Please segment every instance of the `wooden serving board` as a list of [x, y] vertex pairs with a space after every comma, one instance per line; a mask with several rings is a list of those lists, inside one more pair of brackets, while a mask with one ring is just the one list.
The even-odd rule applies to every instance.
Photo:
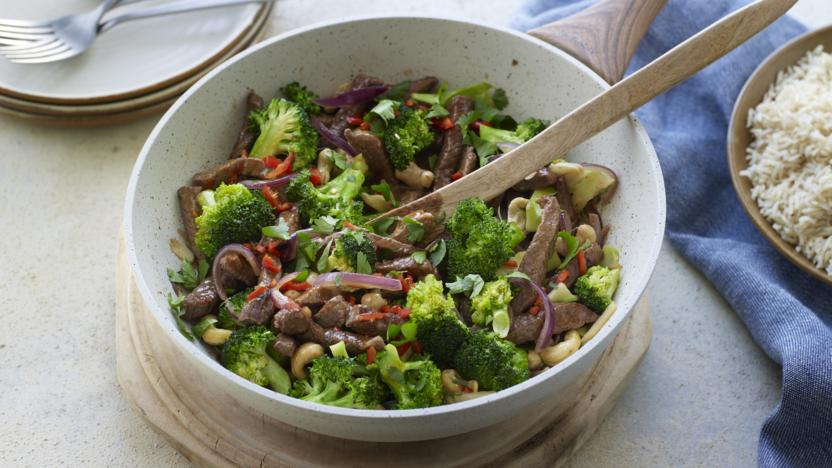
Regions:
[[119, 246], [117, 270], [116, 339], [118, 380], [126, 397], [146, 421], [195, 465], [209, 467], [258, 466], [396, 466], [404, 467], [447, 466], [561, 466], [593, 434], [613, 405], [647, 350], [651, 337], [650, 311], [646, 297], [638, 304], [616, 338], [596, 364], [563, 393], [573, 397], [561, 399], [556, 405], [541, 404], [502, 423], [470, 433], [437, 440], [405, 443], [371, 443], [344, 440], [305, 431], [274, 420], [247, 407], [216, 389], [208, 388], [188, 366], [176, 366], [178, 350], [161, 338], [162, 332], [143, 302], [130, 274], [122, 241]]

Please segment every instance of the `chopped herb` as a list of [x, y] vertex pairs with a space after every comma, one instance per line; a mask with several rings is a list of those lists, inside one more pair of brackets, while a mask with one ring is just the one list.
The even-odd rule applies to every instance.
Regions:
[[386, 123], [395, 118], [395, 110], [399, 107], [399, 103], [395, 101], [388, 99], [383, 99], [375, 106], [370, 110], [370, 114], [374, 114], [380, 118]]
[[327, 235], [333, 233], [339, 221], [338, 219], [330, 216], [323, 216], [313, 221], [312, 229], [316, 232], [320, 234]]
[[411, 93], [411, 99], [417, 101], [433, 105], [434, 104], [439, 104], [439, 95], [432, 93]]
[[386, 182], [380, 182], [382, 183], [371, 185], [370, 188], [374, 191], [382, 195], [386, 201], [390, 202], [393, 207], [399, 206], [392, 192], [390, 185]]
[[185, 296], [175, 296], [168, 292], [168, 301], [171, 312], [176, 322], [178, 329], [183, 336], [190, 341], [194, 341], [194, 337], [190, 331], [182, 318], [184, 314], [184, 310], [182, 308], [182, 304], [184, 300]]
[[482, 139], [471, 131], [468, 135], [474, 147], [479, 159], [480, 167], [486, 166], [489, 162], [489, 157], [497, 153], [498, 149], [495, 144]]
[[389, 229], [393, 223], [397, 221], [397, 217], [386, 217], [388, 218], [383, 218], [377, 221], [373, 222], [370, 226], [374, 232], [380, 235], [386, 235]]
[[412, 259], [416, 262], [420, 264], [425, 262], [427, 259], [427, 253], [424, 251], [415, 251], [411, 256]]
[[428, 119], [436, 117], [443, 117], [449, 115], [449, 111], [444, 107], [437, 103], [433, 104], [425, 116], [425, 119]]
[[[416, 340], [418, 333], [418, 327], [416, 323], [409, 320], [401, 325], [391, 323], [387, 330], [387, 337], [386, 341], [396, 346], [400, 346], [404, 344]], [[393, 340], [401, 335], [403, 339], [397, 340]]]
[[316, 263], [316, 268], [319, 273], [326, 271], [328, 268], [328, 259], [332, 245], [332, 240], [330, 240], [325, 246], [321, 254]]
[[205, 279], [209, 268], [207, 261], [203, 259], [195, 269], [190, 262], [183, 260], [181, 264], [180, 271], [176, 272], [171, 269], [167, 269], [168, 278], [172, 282], [180, 285], [187, 290], [192, 290]]
[[469, 125], [479, 119], [481, 114], [478, 110], [473, 110], [460, 117], [457, 121], [457, 125], [459, 126], [462, 137], [465, 143], [470, 143], [470, 139], [468, 137], [469, 129]]
[[531, 281], [531, 278], [526, 274], [522, 272], [516, 270], [505, 276], [508, 278], [520, 278], [525, 279]]
[[266, 226], [261, 229], [263, 235], [267, 237], [274, 238], [282, 240], [288, 240], [291, 236], [289, 232], [289, 228], [288, 224], [284, 218], [280, 218], [277, 225], [273, 226]]
[[577, 254], [579, 250], [584, 250], [590, 247], [589, 241], [585, 241], [582, 245], [578, 245], [578, 241], [573, 235], [566, 231], [561, 231], [556, 235], [565, 241], [567, 246], [567, 254], [556, 270], [564, 270]]
[[302, 270], [298, 275], [297, 274], [293, 280], [294, 282], [298, 282], [299, 283], [303, 282], [307, 279], [309, 275], [309, 270], [307, 269]]
[[348, 165], [347, 156], [339, 151], [333, 151], [329, 154], [331, 154], [331, 158], [333, 163], [338, 169], [343, 170], [347, 169]]
[[380, 96], [381, 99], [400, 100], [404, 99], [410, 87], [410, 80], [405, 81], [401, 82], [394, 85], [386, 92]]
[[444, 239], [439, 239], [431, 245], [428, 251], [430, 258], [431, 263], [435, 266], [437, 266], [444, 260], [446, 253], [447, 249], [446, 244]]
[[363, 274], [372, 274], [372, 267], [369, 263], [366, 254], [363, 252], [358, 252], [356, 255], [356, 272]]
[[423, 223], [409, 216], [402, 218], [408, 232], [407, 240], [410, 242], [417, 242], [421, 240], [424, 235], [424, 227]]
[[469, 274], [463, 278], [457, 277], [456, 282], [447, 283], [445, 284], [451, 294], [467, 293], [468, 297], [472, 299], [480, 294], [484, 286], [484, 281], [480, 275], [474, 274]]

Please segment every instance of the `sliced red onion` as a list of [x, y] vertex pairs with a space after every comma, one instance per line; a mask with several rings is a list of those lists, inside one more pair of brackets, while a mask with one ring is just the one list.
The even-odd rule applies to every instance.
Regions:
[[279, 288], [275, 287], [276, 288], [271, 288], [270, 293], [271, 298], [276, 308], [281, 309], [296, 310], [300, 310], [300, 305], [296, 302], [279, 291]]
[[357, 152], [348, 142], [317, 119], [312, 120], [313, 125], [324, 140], [342, 150], [351, 156], [355, 156]]
[[261, 189], [267, 187], [273, 188], [277, 187], [281, 187], [288, 184], [290, 181], [299, 175], [298, 173], [295, 173], [274, 179], [268, 180], [245, 180], [238, 182], [241, 184], [250, 189]]
[[212, 276], [214, 280], [216, 292], [221, 300], [225, 300], [227, 297], [224, 286], [222, 283], [222, 277], [220, 265], [221, 259], [227, 255], [232, 254], [236, 254], [241, 256], [249, 263], [256, 277], [260, 275], [261, 269], [258, 261], [253, 252], [241, 244], [229, 244], [220, 249], [214, 259], [212, 266]]
[[532, 281], [529, 281], [537, 296], [543, 306], [544, 322], [540, 334], [537, 339], [535, 345], [535, 351], [539, 352], [551, 345], [552, 339], [552, 335], [554, 324], [554, 311], [550, 301], [545, 291], [538, 285]]
[[279, 280], [275, 284], [274, 288], [280, 290], [284, 285], [290, 281], [291, 281], [299, 275], [299, 272], [293, 272], [284, 276]]
[[503, 153], [507, 153], [515, 149], [520, 145], [516, 143], [512, 142], [497, 142], [495, 144], [499, 150]]
[[294, 260], [297, 254], [298, 244], [299, 243], [298, 236], [301, 233], [308, 234], [310, 238], [317, 238], [321, 235], [310, 228], [309, 228], [296, 231], [292, 234], [288, 241], [281, 245], [282, 250], [282, 258], [287, 261]]
[[339, 107], [357, 104], [367, 102], [389, 90], [389, 86], [372, 86], [351, 90], [331, 97], [319, 98], [314, 100], [315, 103], [326, 107]]
[[379, 289], [393, 291], [402, 291], [402, 284], [398, 279], [358, 273], [349, 273], [335, 272], [319, 275], [314, 284], [316, 286], [325, 285], [334, 285], [339, 284], [348, 288], [361, 289]]

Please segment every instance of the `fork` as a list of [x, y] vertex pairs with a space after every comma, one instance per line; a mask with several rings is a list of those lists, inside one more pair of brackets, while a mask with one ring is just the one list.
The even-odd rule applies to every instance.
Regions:
[[[106, 11], [114, 6], [119, 0], [105, 0], [100, 6], [89, 12], [60, 18], [51, 22], [40, 23], [24, 21], [0, 22], [0, 39], [4, 37], [8, 40], [29, 41], [24, 44], [8, 44], [0, 47], [0, 53], [11, 62], [25, 64], [44, 63], [62, 60], [82, 54], [90, 47], [98, 35], [109, 30], [118, 25], [131, 20], [199, 10], [252, 3], [268, 3], [274, 0], [186, 0], [125, 13], [102, 22], [101, 19]], [[124, 3], [137, 0], [121, 0]]]

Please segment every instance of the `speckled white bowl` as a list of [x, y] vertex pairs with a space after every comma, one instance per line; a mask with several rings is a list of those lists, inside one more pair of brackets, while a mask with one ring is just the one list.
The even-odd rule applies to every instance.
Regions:
[[621, 248], [623, 280], [616, 296], [618, 311], [593, 340], [556, 367], [517, 386], [480, 399], [436, 408], [398, 411], [349, 410], [313, 404], [278, 394], [250, 383], [223, 368], [200, 347], [179, 335], [164, 298], [170, 287], [164, 269], [179, 264], [168, 248], [167, 239], [175, 235], [180, 223], [176, 191], [195, 172], [224, 160], [239, 128], [248, 87], [267, 98], [276, 95], [280, 86], [295, 79], [326, 95], [341, 82], [362, 71], [392, 81], [432, 74], [448, 81], [451, 87], [486, 80], [506, 90], [510, 99], [509, 113], [520, 117], [537, 116], [555, 120], [609, 86], [602, 79], [572, 57], [539, 40], [511, 30], [461, 20], [390, 16], [355, 19], [309, 27], [274, 37], [224, 63], [193, 86], [164, 115], [145, 144], [132, 172], [126, 201], [125, 224], [129, 262], [140, 292], [169, 339], [183, 353], [179, 366], [194, 366], [205, 384], [279, 420], [304, 429], [342, 438], [375, 441], [406, 441], [432, 439], [465, 432], [492, 425], [544, 399], [559, 399], [558, 392], [592, 366], [612, 340], [646, 287], [659, 253], [665, 224], [665, 197], [660, 167], [647, 134], [635, 118], [624, 119], [568, 154], [569, 160], [597, 162], [616, 169], [622, 182], [616, 196], [603, 213], [613, 228], [608, 242]]

